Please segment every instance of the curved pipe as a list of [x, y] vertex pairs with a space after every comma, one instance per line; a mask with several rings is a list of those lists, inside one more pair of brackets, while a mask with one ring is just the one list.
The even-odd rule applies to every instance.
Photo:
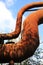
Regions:
[[0, 43], [0, 62], [10, 62], [8, 61], [13, 60], [15, 62], [20, 62], [32, 56], [36, 50], [39, 45], [39, 40], [38, 29], [38, 25], [39, 25], [43, 23], [43, 10], [37, 10], [37, 11], [29, 15], [25, 20], [23, 26], [22, 38], [21, 41], [17, 42], [16, 44], [12, 43], [14, 44], [3, 44], [2, 47]]
[[21, 28], [22, 20], [22, 16], [27, 9], [30, 9], [36, 7], [43, 7], [43, 2], [35, 2], [37, 3], [28, 4], [22, 8], [20, 10], [18, 13], [16, 22], [16, 26], [15, 31], [12, 32], [7, 34], [0, 34], [0, 39], [4, 39], [2, 40], [8, 39], [17, 38], [18, 37], [20, 32], [21, 32]]

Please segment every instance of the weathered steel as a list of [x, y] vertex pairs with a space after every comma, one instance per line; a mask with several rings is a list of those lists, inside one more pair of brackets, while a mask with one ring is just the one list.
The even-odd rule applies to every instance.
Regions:
[[4, 39], [2, 40], [8, 39], [17, 38], [19, 35], [21, 31], [22, 18], [22, 16], [24, 13], [26, 11], [32, 8], [39, 7], [43, 7], [43, 2], [33, 2], [35, 3], [28, 4], [21, 8], [18, 13], [17, 15], [16, 26], [15, 30], [13, 32], [9, 33], [5, 34], [7, 33], [3, 34], [0, 34], [0, 38]]
[[[38, 34], [38, 25], [39, 25], [43, 23], [43, 10], [38, 10], [35, 12], [29, 15], [24, 21], [24, 24], [23, 24], [23, 31], [22, 31], [22, 35], [21, 36], [22, 36], [22, 39], [18, 42], [17, 43], [14, 43], [12, 42], [12, 44], [10, 44], [8, 43], [8, 44], [2, 44], [0, 43], [0, 61], [2, 64], [3, 62], [5, 63], [10, 61], [13, 60], [14, 62], [20, 62], [32, 56], [34, 53], [39, 45], [39, 34]], [[17, 31], [20, 31], [21, 30], [22, 15], [26, 11], [26, 9], [30, 8], [29, 9], [34, 7], [37, 7], [37, 6], [39, 7], [39, 6], [43, 6], [43, 2], [34, 3], [29, 5], [27, 5], [22, 8], [21, 8], [21, 10], [18, 12], [18, 16], [17, 16], [17, 24], [16, 25], [17, 27], [16, 28], [17, 28]], [[15, 38], [15, 36], [14, 37], [11, 34], [9, 35], [9, 34], [6, 34], [6, 35], [5, 34], [2, 34], [2, 35], [0, 34], [0, 41], [1, 39], [4, 40], [4, 39], [10, 39], [10, 37], [12, 38]], [[4, 35], [6, 36], [4, 37]], [[7, 36], [8, 35], [8, 36]], [[11, 35], [11, 36], [10, 36]], [[12, 36], [12, 37], [11, 36]]]

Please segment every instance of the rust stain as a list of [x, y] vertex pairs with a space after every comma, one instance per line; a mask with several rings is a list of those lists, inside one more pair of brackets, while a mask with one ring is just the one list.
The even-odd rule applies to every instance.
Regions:
[[[36, 50], [39, 45], [39, 34], [38, 34], [38, 25], [42, 24], [43, 23], [43, 10], [37, 10], [36, 12], [34, 12], [28, 16], [26, 17], [26, 19], [24, 20], [24, 23], [23, 23], [23, 30], [22, 30], [22, 34], [21, 35], [22, 36], [22, 39], [18, 42], [16, 44], [12, 42], [12, 43], [9, 44], [9, 41], [8, 44], [0, 44], [0, 62], [9, 62], [9, 61], [14, 60], [12, 61], [13, 64], [13, 61], [15, 62], [20, 62], [32, 56]], [[22, 8], [20, 9], [20, 11], [18, 12], [18, 15], [17, 15], [16, 28], [15, 28], [15, 31], [12, 32], [12, 33], [8, 33], [8, 34], [0, 34], [0, 43], [4, 43], [1, 40], [5, 40], [5, 39], [12, 39], [12, 38], [15, 38], [18, 37], [20, 32], [21, 32], [21, 23], [22, 23], [22, 16], [23, 14], [27, 9], [34, 8], [34, 7], [42, 7], [43, 6], [43, 2], [38, 2], [38, 3], [37, 2], [36, 3], [28, 4]], [[12, 43], [13, 43], [13, 44]]]

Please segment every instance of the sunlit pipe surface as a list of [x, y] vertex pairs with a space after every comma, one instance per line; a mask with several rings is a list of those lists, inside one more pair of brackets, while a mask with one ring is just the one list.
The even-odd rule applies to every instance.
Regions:
[[[8, 61], [13, 60], [15, 62], [20, 62], [32, 56], [39, 45], [39, 38], [38, 29], [38, 25], [42, 24], [43, 22], [43, 10], [37, 10], [37, 11], [29, 15], [24, 21], [22, 35], [22, 39], [18, 42], [15, 44], [14, 43], [10, 44], [5, 44], [1, 45], [0, 43], [0, 62], [10, 62]], [[33, 7], [35, 6], [32, 6], [33, 4], [30, 6]], [[17, 13], [21, 15], [20, 16], [22, 15], [19, 13]], [[34, 5], [36, 6], [35, 3]], [[23, 8], [20, 10], [21, 11]], [[43, 3], [42, 4], [43, 6]], [[37, 3], [37, 5], [38, 5], [38, 4]], [[26, 7], [26, 6], [25, 5], [25, 7]], [[23, 9], [23, 11], [24, 11], [24, 10]], [[23, 14], [23, 13], [22, 12], [22, 14]], [[20, 19], [19, 18], [19, 20], [20, 20]], [[18, 24], [19, 24], [19, 23], [18, 22]]]
[[39, 7], [43, 7], [43, 2], [33, 2], [35, 3], [25, 5], [24, 7], [20, 9], [17, 15], [16, 26], [15, 30], [13, 32], [6, 34], [0, 34], [0, 39], [4, 39], [2, 40], [8, 39], [17, 38], [19, 35], [21, 31], [22, 18], [22, 16], [24, 13], [26, 11], [32, 8]]

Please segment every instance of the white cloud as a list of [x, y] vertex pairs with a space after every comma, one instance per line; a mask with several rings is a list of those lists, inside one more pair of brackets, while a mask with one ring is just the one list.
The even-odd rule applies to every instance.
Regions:
[[8, 10], [3, 2], [0, 2], [0, 32], [4, 33], [4, 32], [8, 33], [6, 32], [12, 32], [10, 31], [15, 29], [16, 22], [16, 19], [14, 19], [10, 11]]

